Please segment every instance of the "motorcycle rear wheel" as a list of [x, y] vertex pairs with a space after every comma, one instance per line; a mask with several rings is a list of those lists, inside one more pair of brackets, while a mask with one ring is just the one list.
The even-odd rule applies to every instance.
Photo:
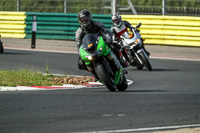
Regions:
[[114, 82], [114, 78], [113, 80], [108, 73], [108, 71], [107, 73], [103, 65], [102, 64], [98, 64], [100, 65], [97, 65], [95, 70], [100, 80], [101, 79], [102, 80], [104, 85], [108, 88], [109, 91], [114, 92], [115, 92], [117, 88]]
[[4, 51], [3, 46], [1, 40], [0, 42], [0, 54], [4, 53]]

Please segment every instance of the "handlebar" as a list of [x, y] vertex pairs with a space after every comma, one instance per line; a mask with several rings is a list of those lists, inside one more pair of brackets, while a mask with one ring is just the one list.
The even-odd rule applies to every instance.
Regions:
[[138, 23], [136, 26], [136, 28], [139, 28], [142, 24], [143, 23]]

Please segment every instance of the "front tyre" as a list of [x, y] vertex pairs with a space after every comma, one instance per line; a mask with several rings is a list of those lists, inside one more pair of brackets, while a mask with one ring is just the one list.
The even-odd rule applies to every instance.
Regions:
[[143, 52], [140, 52], [139, 55], [144, 64], [144, 66], [149, 70], [147, 71], [152, 71], [152, 67], [149, 61], [146, 56], [145, 56]]
[[120, 91], [125, 91], [127, 89], [128, 85], [127, 81], [125, 76], [123, 76], [123, 78], [120, 84], [118, 86], [117, 84], [117, 89]]
[[109, 91], [113, 92], [117, 90], [115, 89], [117, 89], [115, 84], [114, 83], [114, 79], [111, 77], [110, 76], [106, 70], [105, 69], [103, 65], [104, 64], [100, 64], [96, 66], [95, 70], [100, 80], [102, 80], [102, 81], [106, 87], [107, 87]]

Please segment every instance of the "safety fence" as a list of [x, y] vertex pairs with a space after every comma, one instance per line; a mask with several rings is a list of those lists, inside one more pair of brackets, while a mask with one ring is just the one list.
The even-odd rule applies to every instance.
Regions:
[[31, 38], [32, 32], [32, 21], [33, 15], [36, 15], [37, 17], [37, 33], [36, 37], [42, 39], [57, 39], [74, 40], [75, 38], [75, 32], [78, 28], [78, 26], [79, 26], [76, 18], [76, 14], [71, 14], [53, 13], [25, 13], [27, 14], [26, 23], [26, 37], [24, 38]]
[[141, 22], [142, 24], [141, 28], [140, 28], [142, 36], [142, 37], [146, 39], [145, 43], [152, 44], [176, 45], [187, 46], [200, 46], [200, 17], [194, 17], [174, 16], [159, 16], [141, 15], [143, 16], [137, 15], [122, 15], [123, 20], [126, 20], [130, 22], [133, 26], [136, 25]]
[[2, 37], [6, 37], [19, 38], [25, 38], [26, 34], [25, 33], [26, 23], [25, 25], [26, 21], [25, 22], [26, 17], [25, 12], [0, 12], [0, 33]]
[[[22, 12], [0, 12], [0, 33], [3, 37], [24, 38], [31, 38], [32, 32], [32, 19], [35, 14], [37, 17], [37, 33], [36, 38], [41, 39], [58, 39], [71, 40], [75, 40], [75, 33], [78, 28], [79, 28], [79, 24], [77, 18], [77, 14], [73, 14], [55, 13], [42, 13]], [[96, 20], [100, 20], [104, 23], [107, 28], [110, 28], [112, 23], [110, 15], [93, 15], [93, 19]]]
[[[6, 12], [0, 11], [0, 34], [2, 38], [6, 37], [17, 38], [31, 38], [32, 32], [32, 19], [33, 15], [37, 15], [37, 29], [36, 38], [41, 39], [50, 39], [71, 40], [75, 40], [75, 33], [79, 26], [77, 19], [77, 14], [52, 13], [43, 13], [21, 12]], [[122, 15], [122, 19], [130, 22], [134, 26], [140, 22], [142, 23], [141, 30], [142, 37], [146, 39], [145, 43], [148, 44], [176, 45], [185, 46], [200, 46], [200, 18], [198, 17], [171, 16], [167, 16], [135, 15]], [[111, 15], [93, 15], [93, 20], [99, 20], [103, 22], [109, 30], [112, 24]]]
[[[26, 24], [26, 38], [30, 38], [31, 36], [32, 23], [32, 19], [33, 15], [36, 15], [37, 17], [37, 38], [46, 39], [60, 39], [71, 40], [75, 40], [75, 33], [76, 31], [80, 26], [77, 19], [77, 14], [73, 14], [55, 13], [29, 13], [31, 12], [27, 13]], [[96, 20], [102, 20], [102, 21], [105, 25], [107, 28], [111, 26], [112, 22], [109, 15], [93, 15], [93, 19]]]

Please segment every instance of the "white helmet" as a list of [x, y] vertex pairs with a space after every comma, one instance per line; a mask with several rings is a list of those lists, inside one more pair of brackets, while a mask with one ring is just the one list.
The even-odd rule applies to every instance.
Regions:
[[113, 23], [113, 25], [117, 27], [120, 27], [122, 23], [122, 19], [119, 13], [114, 13], [116, 14], [112, 15], [112, 18], [111, 16]]

